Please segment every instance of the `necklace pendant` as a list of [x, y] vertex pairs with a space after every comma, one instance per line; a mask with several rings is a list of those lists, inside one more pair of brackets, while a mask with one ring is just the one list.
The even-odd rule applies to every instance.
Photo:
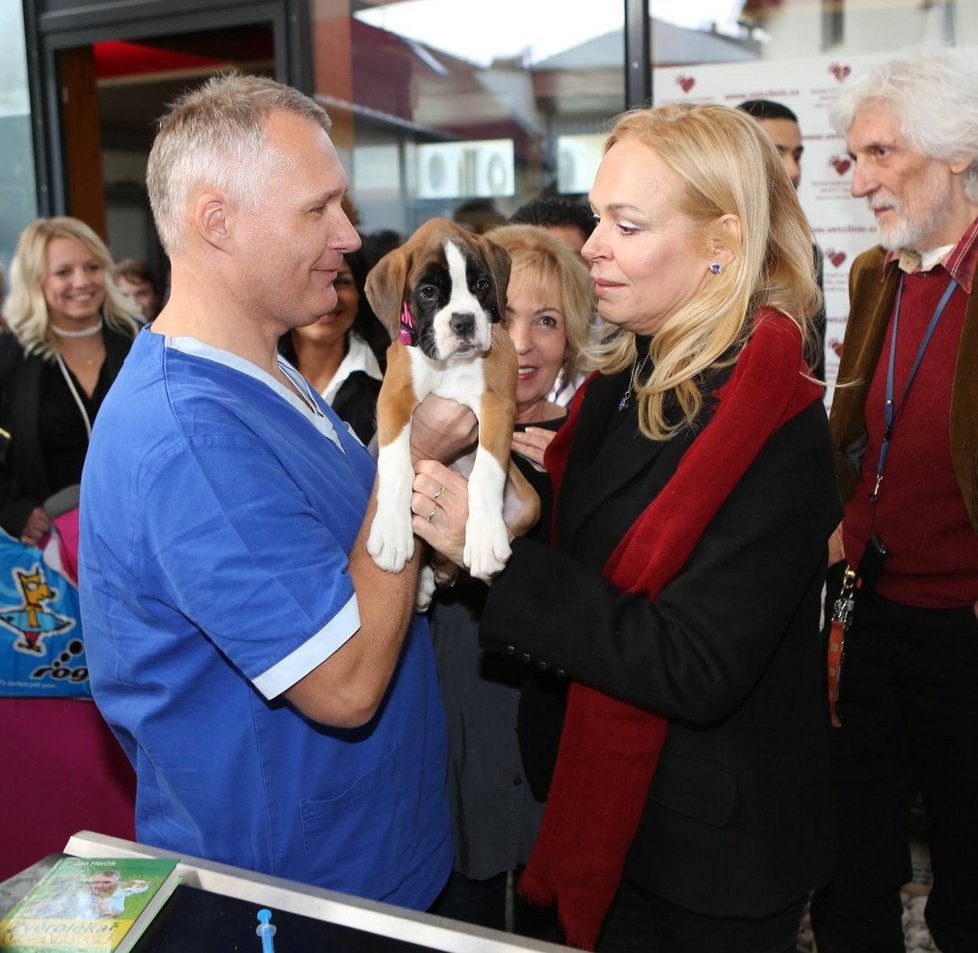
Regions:
[[621, 399], [618, 404], [618, 412], [624, 411], [627, 407], [629, 402], [630, 393], [626, 393]]

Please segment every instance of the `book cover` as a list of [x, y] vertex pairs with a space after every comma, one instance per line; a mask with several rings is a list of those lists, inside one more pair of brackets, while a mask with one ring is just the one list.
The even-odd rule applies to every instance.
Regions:
[[125, 953], [130, 950], [179, 882], [176, 859], [143, 859], [129, 858], [89, 859], [65, 857], [55, 864], [0, 923], [0, 950], [10, 953], [93, 953]]

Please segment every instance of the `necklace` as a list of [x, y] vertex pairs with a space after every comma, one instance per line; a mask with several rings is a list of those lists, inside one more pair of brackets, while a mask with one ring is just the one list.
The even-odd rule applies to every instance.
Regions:
[[87, 339], [84, 350], [79, 350], [80, 345], [76, 345], [75, 340], [72, 340], [70, 349], [67, 342], [61, 343], [56, 349], [58, 353], [73, 365], [92, 366], [106, 354], [103, 338]]
[[91, 356], [83, 358], [73, 357], [71, 361], [77, 361], [87, 367], [93, 366], [98, 359], [104, 354], [104, 349], [98, 348]]
[[59, 328], [53, 324], [49, 324], [50, 330], [58, 337], [68, 339], [81, 339], [95, 336], [102, 330], [104, 322], [102, 317], [100, 316], [97, 324], [91, 327], [80, 330], [72, 330]]
[[639, 357], [637, 352], [632, 365], [631, 372], [627, 389], [618, 404], [618, 408], [619, 412], [624, 411], [629, 405], [632, 397], [633, 389], [639, 377], [644, 371], [650, 357], [647, 353], [639, 365]]

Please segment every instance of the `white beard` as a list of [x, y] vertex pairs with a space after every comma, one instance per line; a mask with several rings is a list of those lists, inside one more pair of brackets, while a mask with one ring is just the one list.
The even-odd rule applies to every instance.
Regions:
[[937, 233], [951, 214], [952, 202], [952, 186], [938, 167], [932, 166], [927, 178], [918, 191], [918, 195], [925, 197], [908, 210], [906, 203], [898, 201], [895, 197], [884, 197], [882, 201], [879, 195], [869, 197], [870, 208], [874, 208], [874, 198], [878, 205], [892, 208], [897, 220], [887, 226], [880, 225], [878, 235], [880, 244], [890, 251], [911, 250], [920, 252], [928, 250], [938, 243], [931, 238]]

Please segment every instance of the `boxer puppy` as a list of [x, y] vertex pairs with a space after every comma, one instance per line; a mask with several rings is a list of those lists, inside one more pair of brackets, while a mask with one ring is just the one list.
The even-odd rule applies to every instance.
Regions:
[[[454, 400], [471, 408], [479, 421], [479, 438], [468, 476], [468, 512], [463, 560], [471, 575], [486, 580], [503, 568], [511, 552], [504, 514], [504, 490], [508, 481], [516, 495], [517, 507], [509, 522], [516, 534], [524, 533], [539, 517], [539, 501], [535, 492], [509, 458], [516, 407], [514, 398], [519, 367], [513, 342], [500, 323], [503, 316], [510, 270], [509, 256], [503, 249], [445, 219], [431, 219], [419, 228], [403, 245], [386, 255], [368, 274], [365, 291], [372, 308], [392, 333], [387, 369], [378, 400], [379, 486], [376, 512], [366, 547], [379, 568], [398, 573], [414, 553], [411, 502], [414, 473], [409, 442], [413, 411], [429, 393]], [[428, 576], [423, 582], [418, 604], [423, 606], [433, 587]]]

